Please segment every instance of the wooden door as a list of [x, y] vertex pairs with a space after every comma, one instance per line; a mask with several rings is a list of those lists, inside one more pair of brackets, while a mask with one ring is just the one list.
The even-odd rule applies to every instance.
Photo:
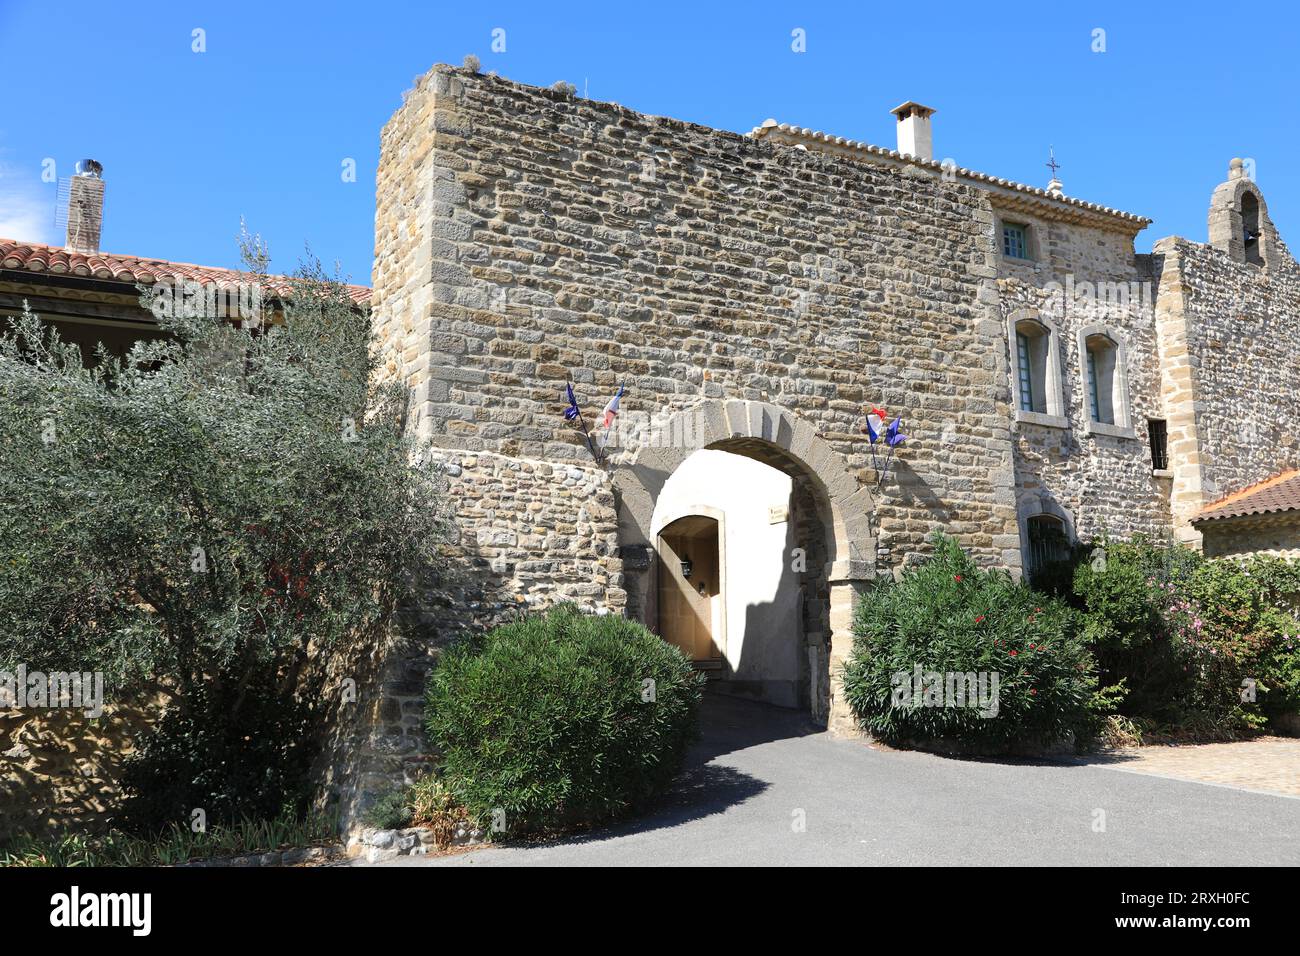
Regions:
[[658, 598], [660, 633], [665, 639], [682, 649], [691, 660], [705, 666], [722, 664], [724, 635], [718, 520], [702, 515], [689, 515], [674, 521], [660, 532], [658, 543]]

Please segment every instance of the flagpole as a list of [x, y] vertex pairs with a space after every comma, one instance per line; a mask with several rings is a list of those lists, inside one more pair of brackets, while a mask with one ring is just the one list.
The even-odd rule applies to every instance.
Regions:
[[892, 462], [895, 446], [891, 445], [887, 457], [883, 473], [878, 471], [879, 478], [877, 487], [882, 488], [887, 480], [889, 467]]
[[[576, 414], [575, 427], [579, 427], [584, 435], [589, 451], [598, 465], [603, 466], [603, 456], [596, 449], [593, 443], [590, 431], [586, 425], [585, 416], [574, 394], [571, 381], [566, 380], [566, 392], [569, 399], [570, 407]], [[569, 414], [566, 409], [566, 420]]]
[[603, 456], [598, 453], [592, 441], [591, 434], [586, 425], [585, 420], [585, 416], [579, 406], [579, 419], [586, 438], [589, 449], [598, 465], [603, 465]]

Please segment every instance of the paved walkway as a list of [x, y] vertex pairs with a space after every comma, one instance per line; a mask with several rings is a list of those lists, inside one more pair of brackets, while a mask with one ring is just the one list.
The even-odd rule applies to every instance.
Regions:
[[1274, 793], [1300, 797], [1300, 738], [1262, 737], [1246, 741], [1229, 743], [1157, 745], [1122, 750], [1112, 754], [1088, 758], [1086, 762], [1094, 766], [1207, 783], [1265, 793]]
[[379, 865], [450, 866], [519, 865], [1300, 865], [1300, 799], [1112, 770], [1125, 761], [958, 760], [917, 752], [887, 750], [817, 732], [798, 714], [752, 703], [709, 697], [704, 714], [705, 734], [678, 786], [658, 810], [629, 823], [576, 838], [536, 845], [487, 848], [438, 857], [405, 857]]

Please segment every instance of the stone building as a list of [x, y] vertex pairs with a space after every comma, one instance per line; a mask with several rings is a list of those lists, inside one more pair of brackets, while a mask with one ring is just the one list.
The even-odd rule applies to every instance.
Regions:
[[[274, 320], [279, 305], [273, 298], [288, 287], [279, 277], [269, 277], [271, 300], [263, 303], [261, 283], [241, 271], [101, 250], [106, 182], [102, 163], [88, 159], [76, 163], [77, 174], [65, 181], [66, 203], [58, 217], [66, 223], [65, 244], [58, 247], [17, 238], [0, 238], [0, 320], [20, 314], [25, 305], [57, 330], [64, 341], [77, 344], [89, 362], [100, 345], [115, 355], [124, 355], [134, 342], [162, 337], [157, 315], [141, 303], [141, 289], [152, 288], [157, 292], [154, 309], [187, 309], [237, 322], [252, 318]], [[360, 309], [368, 304], [370, 291], [366, 286], [348, 286], [349, 294]]]
[[[593, 613], [632, 616], [686, 649], [723, 689], [801, 708], [838, 730], [851, 726], [836, 683], [849, 649], [855, 595], [925, 556], [932, 531], [947, 531], [984, 564], [1027, 574], [1080, 541], [1139, 533], [1180, 540], [1213, 554], [1300, 551], [1296, 398], [1300, 393], [1300, 272], [1277, 232], [1248, 164], [1236, 159], [1210, 201], [1208, 243], [1170, 237], [1137, 255], [1133, 240], [1151, 221], [1067, 195], [1056, 177], [1044, 189], [976, 172], [935, 156], [934, 109], [911, 102], [897, 107], [898, 149], [873, 146], [769, 120], [743, 136], [439, 65], [419, 80], [381, 133], [373, 288], [368, 294], [386, 374], [411, 387], [415, 428], [444, 468], [458, 529], [444, 579], [388, 650], [382, 676], [360, 695], [359, 722], [339, 739], [338, 791], [347, 814], [426, 762], [421, 727], [423, 677], [440, 645], [522, 610], [571, 599]], [[97, 220], [59, 249], [0, 239], [0, 310], [34, 296], [36, 309], [86, 326], [148, 321], [130, 306], [137, 281], [212, 281], [201, 268], [99, 253]], [[884, 408], [908, 439], [891, 451], [864, 433], [870, 408]], [[595, 419], [622, 387], [620, 414], [608, 432]], [[565, 416], [570, 383], [583, 412], [576, 425]], [[103, 196], [83, 183], [81, 201]]]
[[[1151, 221], [1066, 195], [1059, 179], [1037, 189], [935, 160], [932, 109], [913, 102], [897, 107], [899, 149], [876, 147], [770, 120], [742, 136], [439, 65], [420, 80], [384, 129], [378, 178], [373, 306], [388, 373], [411, 385], [421, 435], [445, 463], [463, 537], [457, 545], [472, 584], [424, 615], [441, 639], [515, 609], [565, 600], [642, 620], [688, 650], [732, 690], [808, 707], [817, 719], [847, 726], [834, 675], [849, 649], [853, 597], [874, 579], [924, 557], [930, 532], [944, 529], [982, 561], [1022, 574], [1080, 541], [1139, 533], [1201, 544], [1203, 510], [1246, 486], [1300, 465], [1293, 405], [1300, 383], [1296, 322], [1300, 272], [1278, 235], [1259, 189], [1239, 159], [1211, 198], [1209, 243], [1170, 238], [1137, 255], [1133, 239]], [[604, 451], [562, 415], [571, 381], [588, 426], [622, 386], [621, 414]], [[869, 406], [901, 416], [906, 439], [881, 482], [884, 447], [863, 434]], [[764, 466], [763, 474], [695, 464], [720, 452]], [[398, 738], [412, 728], [419, 705], [412, 695], [386, 730]], [[739, 606], [731, 589], [763, 587]]]

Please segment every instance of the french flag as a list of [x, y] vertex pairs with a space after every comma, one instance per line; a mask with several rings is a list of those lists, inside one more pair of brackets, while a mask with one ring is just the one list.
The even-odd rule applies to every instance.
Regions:
[[871, 444], [875, 444], [884, 431], [888, 420], [888, 416], [885, 409], [877, 407], [873, 407], [867, 417], [867, 433]]
[[619, 412], [621, 397], [624, 392], [624, 386], [620, 385], [617, 393], [604, 408], [602, 418], [604, 430], [600, 443], [602, 448], [606, 445], [613, 425]]

